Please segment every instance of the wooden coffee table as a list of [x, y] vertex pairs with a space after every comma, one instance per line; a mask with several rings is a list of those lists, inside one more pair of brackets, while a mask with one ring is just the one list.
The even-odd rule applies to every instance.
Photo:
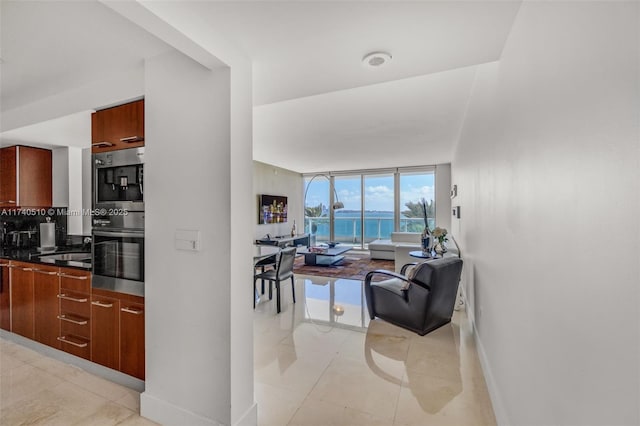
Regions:
[[345, 256], [342, 254], [351, 250], [351, 247], [335, 247], [325, 249], [321, 252], [314, 252], [307, 249], [298, 251], [298, 254], [304, 254], [305, 258], [304, 265], [313, 266], [319, 265], [322, 266], [331, 266], [336, 264], [343, 260]]

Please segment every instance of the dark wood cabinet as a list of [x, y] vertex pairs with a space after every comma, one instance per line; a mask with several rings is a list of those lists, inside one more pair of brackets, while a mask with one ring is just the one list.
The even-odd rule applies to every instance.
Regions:
[[0, 260], [0, 328], [9, 331], [11, 326], [10, 321], [10, 296], [9, 281], [10, 261]]
[[96, 153], [137, 147], [144, 146], [144, 99], [97, 111], [92, 114], [92, 152]]
[[34, 274], [30, 264], [19, 262], [12, 262], [10, 266], [10, 290], [11, 294], [10, 298], [11, 314], [11, 331], [18, 334], [33, 340], [34, 338]]
[[92, 325], [91, 348], [92, 355], [91, 360], [97, 363], [116, 370], [120, 368], [119, 327], [119, 317], [120, 301], [114, 298], [93, 294], [91, 304], [91, 321]]
[[58, 339], [60, 343], [60, 349], [77, 356], [87, 359], [91, 359], [91, 306], [90, 302], [91, 280], [91, 272], [67, 268], [60, 268], [60, 292], [58, 296], [60, 300], [60, 335]]
[[58, 297], [59, 291], [59, 268], [42, 265], [33, 265], [34, 281], [34, 321], [34, 339], [39, 342], [55, 348], [59, 348], [60, 322], [58, 321], [59, 311], [59, 301]]
[[121, 362], [120, 370], [125, 373], [144, 380], [145, 376], [145, 323], [144, 306], [142, 303], [138, 303], [122, 300], [120, 306], [120, 323], [121, 327], [120, 340]]
[[0, 149], [0, 208], [32, 207], [52, 207], [52, 154], [51, 150], [22, 146], [13, 146]]

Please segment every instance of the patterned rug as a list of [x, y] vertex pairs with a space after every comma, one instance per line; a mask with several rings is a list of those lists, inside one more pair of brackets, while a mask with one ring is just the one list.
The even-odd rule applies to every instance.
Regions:
[[[367, 273], [373, 270], [379, 269], [394, 270], [394, 261], [390, 260], [374, 260], [370, 258], [368, 254], [360, 254], [347, 252], [344, 259], [336, 265], [330, 266], [308, 266], [304, 265], [304, 256], [298, 256], [295, 261], [294, 268], [294, 273], [316, 276], [321, 276], [335, 278], [343, 278], [357, 280], [364, 280]], [[377, 276], [377, 280], [385, 278], [381, 276]]]

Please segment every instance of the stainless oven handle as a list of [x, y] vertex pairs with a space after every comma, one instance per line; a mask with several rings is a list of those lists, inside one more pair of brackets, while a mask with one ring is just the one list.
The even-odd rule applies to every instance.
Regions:
[[113, 232], [97, 231], [93, 231], [94, 235], [98, 236], [115, 237], [129, 237], [140, 238], [144, 237], [144, 232]]

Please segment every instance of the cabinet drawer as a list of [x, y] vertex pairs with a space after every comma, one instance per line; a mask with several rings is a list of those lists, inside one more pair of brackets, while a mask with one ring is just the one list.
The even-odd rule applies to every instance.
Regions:
[[90, 343], [89, 339], [78, 336], [71, 334], [64, 334], [57, 339], [60, 341], [60, 346], [62, 350], [69, 353], [86, 359], [90, 359]]
[[88, 271], [84, 271], [72, 269], [60, 268], [60, 287], [64, 293], [65, 290], [74, 291], [84, 293], [89, 293], [91, 285], [91, 273]]
[[74, 314], [86, 318], [90, 318], [90, 297], [85, 294], [78, 293], [62, 290], [58, 297], [60, 300], [60, 314]]
[[89, 319], [78, 315], [68, 313], [64, 313], [59, 316], [60, 321], [60, 325], [61, 335], [73, 335], [84, 338], [89, 340], [91, 335], [90, 333], [91, 329]]

